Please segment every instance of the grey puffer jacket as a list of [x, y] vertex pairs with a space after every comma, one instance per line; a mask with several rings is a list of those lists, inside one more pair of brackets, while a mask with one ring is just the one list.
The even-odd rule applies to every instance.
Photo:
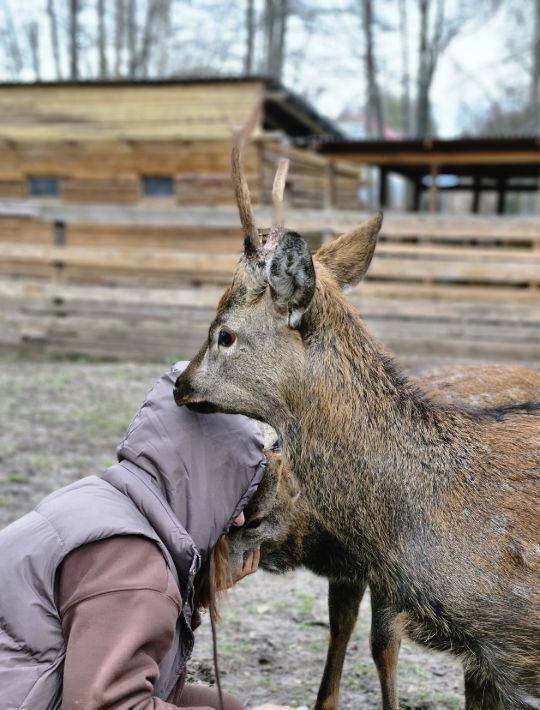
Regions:
[[193, 578], [201, 563], [252, 496], [264, 472], [263, 440], [258, 427], [246, 417], [220, 414], [198, 414], [176, 406], [172, 394], [174, 382], [186, 363], [178, 363], [156, 383], [129, 428], [117, 451], [119, 462], [108, 470], [103, 477], [89, 476], [48, 496], [34, 510], [0, 531], [0, 710], [55, 710], [61, 707], [62, 677], [65, 648], [60, 618], [55, 603], [55, 581], [58, 568], [67, 554], [81, 545], [117, 535], [142, 535], [158, 545], [179, 587], [184, 605], [178, 620], [174, 642], [160, 665], [160, 678], [153, 694], [163, 700], [170, 696], [194, 644], [191, 628]]

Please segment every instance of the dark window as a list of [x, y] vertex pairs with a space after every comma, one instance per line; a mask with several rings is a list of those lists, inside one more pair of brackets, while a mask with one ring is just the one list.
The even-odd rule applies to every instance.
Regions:
[[143, 180], [143, 191], [145, 196], [174, 196], [174, 183], [172, 177], [167, 177], [147, 176], [142, 178]]
[[57, 177], [47, 176], [30, 177], [28, 181], [29, 185], [29, 194], [33, 196], [50, 197], [57, 197], [59, 194], [59, 180]]

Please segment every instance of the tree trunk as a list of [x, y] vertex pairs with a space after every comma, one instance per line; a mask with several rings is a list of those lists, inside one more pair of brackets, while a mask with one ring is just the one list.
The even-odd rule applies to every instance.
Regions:
[[9, 60], [11, 77], [19, 80], [24, 64], [22, 52], [18, 34], [9, 5], [6, 5], [4, 9], [6, 23], [3, 31], [0, 36], [5, 44], [6, 60]]
[[284, 67], [286, 42], [286, 35], [288, 15], [289, 9], [288, 4], [288, 0], [282, 0], [279, 4], [278, 25], [276, 55], [276, 66], [275, 77], [280, 81], [282, 80]]
[[418, 75], [417, 91], [416, 124], [417, 137], [425, 137], [429, 129], [429, 93], [428, 70], [430, 61], [429, 52], [428, 25], [428, 19], [430, 4], [430, 0], [419, 0], [420, 27], [419, 42]]
[[534, 5], [534, 25], [533, 36], [532, 59], [531, 89], [530, 96], [534, 125], [532, 126], [533, 130], [537, 130], [540, 123], [540, 0], [535, 0]]
[[147, 10], [140, 50], [139, 52], [135, 52], [135, 56], [134, 75], [138, 73], [139, 75], [148, 76], [150, 69], [151, 50], [156, 33], [156, 25], [159, 25], [161, 5], [161, 0], [148, 0]]
[[106, 45], [107, 47], [106, 32], [105, 0], [98, 0], [97, 7], [98, 40], [99, 62], [99, 77], [102, 79], [107, 77], [108, 73], [108, 67]]
[[407, 7], [407, 0], [398, 0], [399, 20], [399, 25], [401, 44], [402, 68], [402, 78], [401, 82], [402, 86], [401, 105], [401, 119], [402, 129], [405, 136], [411, 136], [411, 113], [410, 90], [410, 75], [409, 52], [408, 24]]
[[115, 11], [115, 54], [114, 75], [118, 77], [122, 74], [123, 54], [126, 23], [125, 0], [116, 0]]
[[274, 43], [275, 21], [275, 0], [266, 0], [264, 19], [265, 41], [265, 73], [269, 76], [271, 76], [272, 70], [272, 55]]
[[79, 76], [79, 56], [78, 33], [79, 29], [78, 25], [79, 5], [79, 0], [70, 0], [69, 30], [70, 46], [70, 78], [73, 80], [78, 80]]
[[128, 62], [128, 74], [130, 78], [134, 78], [137, 70], [137, 39], [136, 35], [137, 31], [136, 14], [136, 0], [128, 0], [126, 24], [127, 34]]
[[255, 33], [255, 29], [254, 0], [247, 0], [246, 7], [245, 23], [246, 31], [246, 51], [244, 59], [244, 74], [249, 77], [253, 72], [254, 39]]
[[374, 51], [373, 30], [373, 13], [372, 0], [362, 0], [362, 19], [364, 32], [365, 46], [365, 67], [368, 99], [367, 103], [366, 112], [368, 123], [368, 131], [370, 135], [375, 135], [379, 138], [384, 138], [384, 120], [382, 100], [377, 79], [375, 55]]
[[171, 20], [171, 0], [161, 0], [159, 11], [158, 26], [158, 56], [157, 71], [159, 77], [164, 77], [167, 73], [169, 54], [169, 40]]
[[266, 74], [277, 81], [281, 81], [283, 73], [286, 41], [287, 20], [289, 11], [288, 0], [266, 0], [265, 23], [265, 53], [266, 57], [265, 64]]
[[40, 39], [39, 34], [39, 24], [35, 21], [31, 21], [27, 26], [27, 35], [33, 69], [36, 81], [41, 81], [40, 61], [39, 42]]
[[62, 74], [58, 33], [58, 23], [54, 0], [47, 0], [47, 14], [49, 19], [51, 43], [55, 68], [56, 78], [60, 80], [62, 79]]

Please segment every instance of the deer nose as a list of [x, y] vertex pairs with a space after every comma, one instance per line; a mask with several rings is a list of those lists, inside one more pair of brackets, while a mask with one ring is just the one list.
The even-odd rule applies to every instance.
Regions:
[[174, 387], [173, 392], [175, 402], [178, 406], [182, 406], [186, 404], [189, 400], [190, 396], [194, 394], [194, 391], [189, 382], [181, 374], [177, 379]]

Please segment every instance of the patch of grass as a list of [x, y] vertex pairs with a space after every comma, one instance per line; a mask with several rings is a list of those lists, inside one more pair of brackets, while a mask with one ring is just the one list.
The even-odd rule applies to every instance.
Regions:
[[308, 639], [305, 643], [306, 648], [315, 653], [322, 655], [327, 649], [327, 640], [318, 639], [312, 638], [314, 639]]
[[310, 616], [313, 614], [314, 598], [313, 593], [307, 592], [302, 591], [298, 593], [299, 603], [298, 613], [305, 616]]
[[91, 437], [114, 436], [120, 438], [125, 432], [129, 424], [131, 417], [134, 413], [127, 415], [122, 409], [117, 402], [104, 401], [99, 403], [89, 411], [85, 413], [82, 419], [82, 423], [84, 434]]
[[288, 599], [282, 598], [277, 598], [272, 601], [272, 606], [277, 610], [288, 610], [290, 607], [290, 602]]
[[29, 455], [27, 460], [30, 467], [35, 470], [42, 472], [49, 471], [53, 471], [56, 465], [53, 456], [49, 456], [41, 454], [33, 454]]
[[462, 699], [455, 693], [427, 686], [418, 688], [412, 687], [407, 688], [406, 685], [400, 684], [400, 707], [412, 710], [421, 710], [424, 708], [427, 710], [452, 710], [463, 707]]
[[27, 484], [28, 482], [27, 478], [23, 475], [19, 473], [8, 473], [0, 478], [0, 484], [11, 484], [16, 483]]
[[222, 614], [222, 619], [223, 623], [230, 624], [236, 626], [240, 626], [241, 624], [241, 620], [238, 615], [232, 612], [228, 612], [224, 614]]

